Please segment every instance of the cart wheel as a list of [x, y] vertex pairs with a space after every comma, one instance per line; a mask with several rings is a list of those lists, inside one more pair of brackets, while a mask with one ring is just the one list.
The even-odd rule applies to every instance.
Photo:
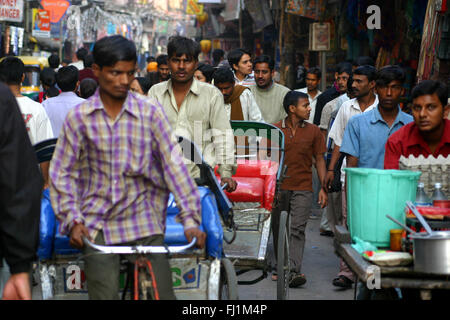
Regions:
[[278, 276], [277, 285], [277, 300], [284, 300], [288, 299], [289, 281], [290, 272], [289, 251], [289, 229], [288, 213], [285, 211], [281, 211], [280, 216], [280, 220], [278, 236], [277, 249], [277, 272]]
[[220, 282], [219, 285], [219, 300], [238, 300], [237, 278], [235, 270], [233, 265], [229, 259], [223, 258], [221, 261]]

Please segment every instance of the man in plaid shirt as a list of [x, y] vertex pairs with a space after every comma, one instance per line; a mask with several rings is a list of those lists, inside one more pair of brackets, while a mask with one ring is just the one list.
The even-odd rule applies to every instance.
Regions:
[[[51, 198], [56, 215], [61, 222], [61, 232], [70, 234], [70, 245], [82, 249], [84, 254], [91, 252], [83, 244], [82, 237], [87, 236], [97, 244], [116, 245], [163, 245], [168, 196], [172, 192], [180, 209], [179, 221], [183, 224], [188, 241], [197, 236], [197, 244], [200, 248], [204, 246], [206, 235], [198, 229], [201, 222], [201, 205], [199, 193], [183, 162], [181, 152], [166, 116], [160, 104], [155, 101], [128, 91], [134, 78], [137, 57], [134, 43], [120, 36], [104, 37], [96, 43], [93, 50], [94, 60], [93, 70], [99, 81], [99, 88], [92, 97], [70, 111], [65, 120], [50, 166]], [[118, 299], [120, 259], [117, 255], [92, 255], [85, 258], [85, 269], [90, 299]], [[154, 255], [148, 257], [153, 266], [160, 299], [175, 299], [169, 264], [166, 255]]]

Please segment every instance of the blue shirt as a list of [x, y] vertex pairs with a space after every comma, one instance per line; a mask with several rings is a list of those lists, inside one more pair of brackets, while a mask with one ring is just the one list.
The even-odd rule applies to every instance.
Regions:
[[355, 116], [350, 119], [346, 127], [342, 144], [340, 150], [341, 152], [358, 158], [358, 167], [363, 168], [369, 168], [384, 169], [384, 164], [385, 144], [390, 136], [399, 129], [405, 125], [413, 121], [413, 116], [402, 112], [399, 107], [399, 112], [394, 122], [390, 128], [381, 115], [377, 107], [370, 111]]
[[53, 132], [56, 138], [58, 137], [67, 114], [69, 110], [86, 100], [79, 97], [73, 92], [61, 92], [58, 96], [46, 99], [42, 104], [50, 120]]

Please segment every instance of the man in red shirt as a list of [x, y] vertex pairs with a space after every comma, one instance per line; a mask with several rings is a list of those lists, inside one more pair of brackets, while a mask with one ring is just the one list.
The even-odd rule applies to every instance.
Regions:
[[386, 149], [384, 163], [384, 169], [399, 169], [399, 160], [402, 155], [406, 157], [413, 154], [416, 158], [420, 155], [427, 157], [431, 155], [435, 157], [442, 155], [446, 158], [450, 153], [450, 120], [444, 119], [444, 112], [450, 108], [447, 104], [447, 97], [448, 93], [447, 88], [443, 83], [431, 80], [425, 80], [420, 83], [413, 89], [412, 94], [413, 103], [412, 110], [414, 121], [400, 129], [389, 138], [386, 144]]

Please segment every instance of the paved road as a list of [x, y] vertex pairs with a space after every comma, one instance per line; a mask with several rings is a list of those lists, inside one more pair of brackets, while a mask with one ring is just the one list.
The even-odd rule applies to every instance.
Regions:
[[[307, 279], [307, 283], [303, 287], [289, 289], [289, 300], [353, 300], [354, 289], [343, 290], [332, 285], [332, 281], [339, 269], [339, 259], [334, 253], [333, 242], [333, 238], [329, 237], [320, 236], [319, 232], [320, 222], [320, 215], [318, 220], [309, 219], [307, 226], [306, 237], [306, 241], [302, 271], [305, 275]], [[240, 299], [245, 300], [272, 300], [276, 299], [276, 282], [272, 281], [269, 277], [254, 285], [239, 285], [238, 290]], [[261, 271], [256, 270], [239, 276], [238, 280], [248, 280], [255, 279], [261, 275]]]

